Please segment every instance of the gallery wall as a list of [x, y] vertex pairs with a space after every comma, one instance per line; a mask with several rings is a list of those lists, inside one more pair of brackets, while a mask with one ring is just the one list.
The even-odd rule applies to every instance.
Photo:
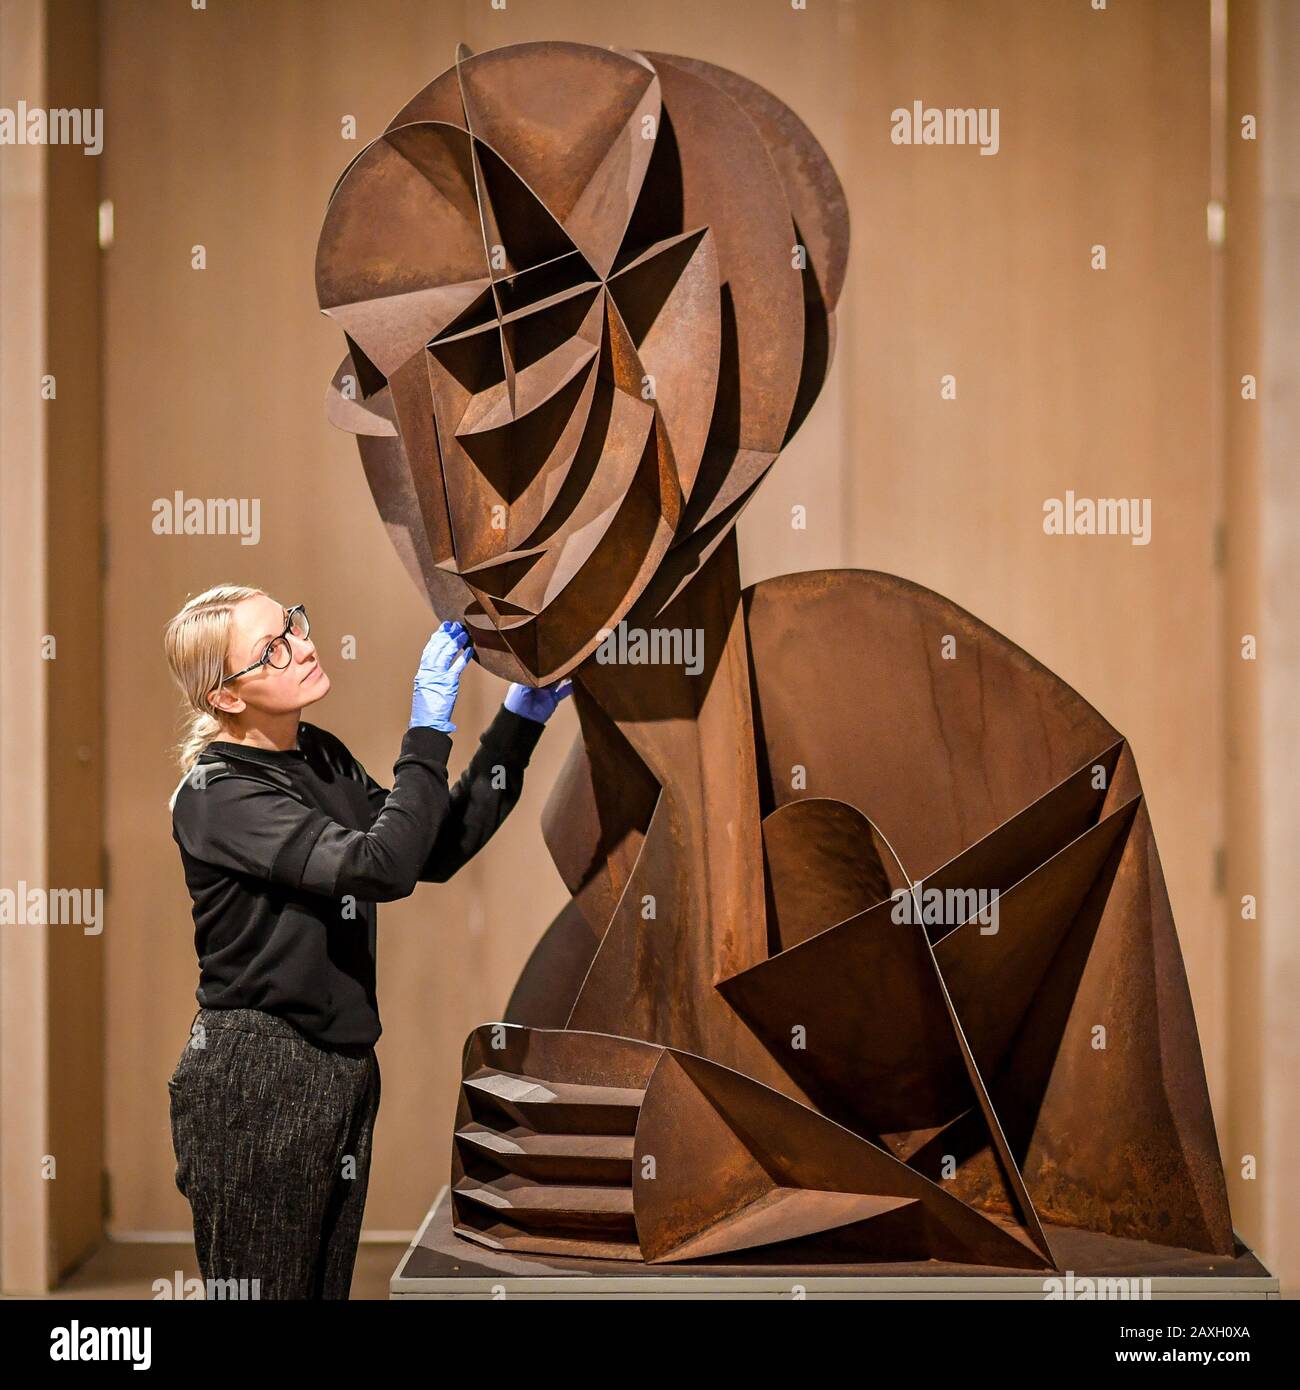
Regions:
[[[1215, 564], [1222, 481], [1212, 419], [1213, 252], [1205, 231], [1209, 190], [1210, 32], [1207, 3], [982, 3], [661, 0], [641, 7], [573, 0], [456, 3], [220, 0], [206, 8], [112, 0], [102, 17], [103, 196], [113, 199], [116, 238], [105, 262], [105, 353], [107, 842], [112, 866], [107, 949], [107, 1152], [114, 1233], [185, 1230], [189, 1212], [173, 1185], [165, 1084], [188, 1034], [196, 975], [188, 905], [165, 804], [178, 775], [166, 757], [178, 710], [161, 660], [161, 627], [186, 596], [219, 581], [259, 583], [285, 602], [305, 601], [334, 691], [311, 716], [341, 735], [376, 776], [387, 777], [406, 722], [411, 675], [433, 620], [385, 538], [350, 439], [325, 424], [322, 398], [344, 344], [315, 306], [311, 266], [324, 202], [340, 169], [455, 52], [547, 37], [683, 52], [737, 69], [787, 100], [824, 143], [847, 189], [854, 235], [835, 362], [821, 401], [740, 522], [743, 579], [826, 566], [875, 567], [937, 588], [1054, 668], [1130, 739], [1142, 771], [1185, 954], [1216, 1112], [1222, 1116], [1229, 1071], [1223, 899], [1215, 875], [1223, 834], [1221, 577]], [[460, 877], [381, 910], [379, 977], [383, 1087], [367, 1231], [411, 1231], [445, 1179], [461, 1044], [473, 1025], [498, 1017], [528, 950], [565, 898], [538, 831], [540, 809], [576, 726], [565, 707], [544, 735], [514, 818]], [[999, 108], [999, 151], [892, 144], [889, 113], [914, 103]], [[1076, 496], [1150, 498], [1151, 541], [1044, 534], [1044, 500]], [[153, 503], [183, 495], [260, 499], [261, 538], [155, 536]], [[472, 670], [457, 710], [455, 772], [502, 695], [501, 683]]]
[[[104, 879], [102, 852], [104, 758], [101, 671], [104, 637], [98, 552], [101, 520], [99, 249], [96, 241], [99, 167], [76, 146], [7, 146], [0, 157], [0, 885], [10, 892], [41, 884], [92, 896]], [[0, 929], [0, 1286], [6, 1292], [40, 1292], [99, 1245], [103, 1231], [105, 954], [102, 933], [70, 922], [43, 928], [5, 918]], [[97, 106], [97, 12], [64, 0], [16, 0], [0, 8], [0, 106], [12, 109], [17, 96], [35, 106]]]

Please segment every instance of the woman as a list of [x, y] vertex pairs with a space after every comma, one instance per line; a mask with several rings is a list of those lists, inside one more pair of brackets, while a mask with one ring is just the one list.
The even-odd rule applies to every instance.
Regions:
[[165, 629], [166, 656], [187, 706], [187, 729], [178, 753], [185, 774], [172, 800], [173, 828], [192, 901], [200, 976], [192, 1034], [169, 1081], [177, 1186], [191, 1203], [201, 1273], [231, 1293], [266, 1298], [347, 1298], [365, 1201], [380, 1078], [374, 1046], [381, 1030], [375, 992], [376, 903], [408, 896], [419, 881], [443, 882], [485, 844], [519, 798], [525, 768], [546, 720], [571, 688], [566, 682], [539, 689], [513, 684], [463, 776], [449, 789], [447, 768], [460, 675], [474, 653], [463, 626], [445, 621], [427, 642], [415, 677], [412, 712], [389, 791], [375, 783], [339, 739], [300, 716], [330, 691], [301, 604], [287, 610], [258, 589], [223, 585], [188, 601]]

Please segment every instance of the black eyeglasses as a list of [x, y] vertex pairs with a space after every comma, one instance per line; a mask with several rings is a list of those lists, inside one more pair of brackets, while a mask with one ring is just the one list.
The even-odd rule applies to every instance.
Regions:
[[224, 677], [220, 683], [224, 684], [268, 665], [275, 669], [286, 669], [292, 662], [292, 650], [286, 638], [291, 635], [302, 640], [309, 635], [310, 626], [305, 607], [299, 603], [285, 612], [286, 623], [283, 633], [269, 643], [259, 659], [242, 670]]

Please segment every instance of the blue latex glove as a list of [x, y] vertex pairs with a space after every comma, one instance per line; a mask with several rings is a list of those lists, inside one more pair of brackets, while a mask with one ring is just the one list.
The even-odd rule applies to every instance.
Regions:
[[410, 727], [422, 726], [435, 728], [447, 732], [454, 732], [456, 728], [450, 719], [458, 693], [461, 674], [474, 654], [468, 634], [460, 623], [447, 621], [441, 624], [426, 644], [414, 682]]
[[504, 707], [517, 715], [545, 724], [556, 708], [559, 702], [572, 694], [572, 680], [563, 679], [546, 686], [534, 687], [518, 683], [511, 684], [504, 700]]

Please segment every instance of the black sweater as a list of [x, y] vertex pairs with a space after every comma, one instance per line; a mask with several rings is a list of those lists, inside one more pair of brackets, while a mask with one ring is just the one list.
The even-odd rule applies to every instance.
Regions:
[[284, 1017], [322, 1046], [371, 1046], [382, 1032], [375, 993], [376, 903], [408, 896], [419, 881], [444, 882], [488, 841], [520, 796], [525, 768], [544, 726], [501, 708], [460, 780], [449, 790], [447, 765], [452, 739], [444, 732], [417, 725], [405, 734], [391, 792], [377, 785], [338, 738], [306, 722], [300, 723], [297, 749], [272, 752], [216, 740], [210, 744], [175, 796], [172, 823], [192, 901], [200, 976], [196, 997], [205, 1008], [256, 1008]]

